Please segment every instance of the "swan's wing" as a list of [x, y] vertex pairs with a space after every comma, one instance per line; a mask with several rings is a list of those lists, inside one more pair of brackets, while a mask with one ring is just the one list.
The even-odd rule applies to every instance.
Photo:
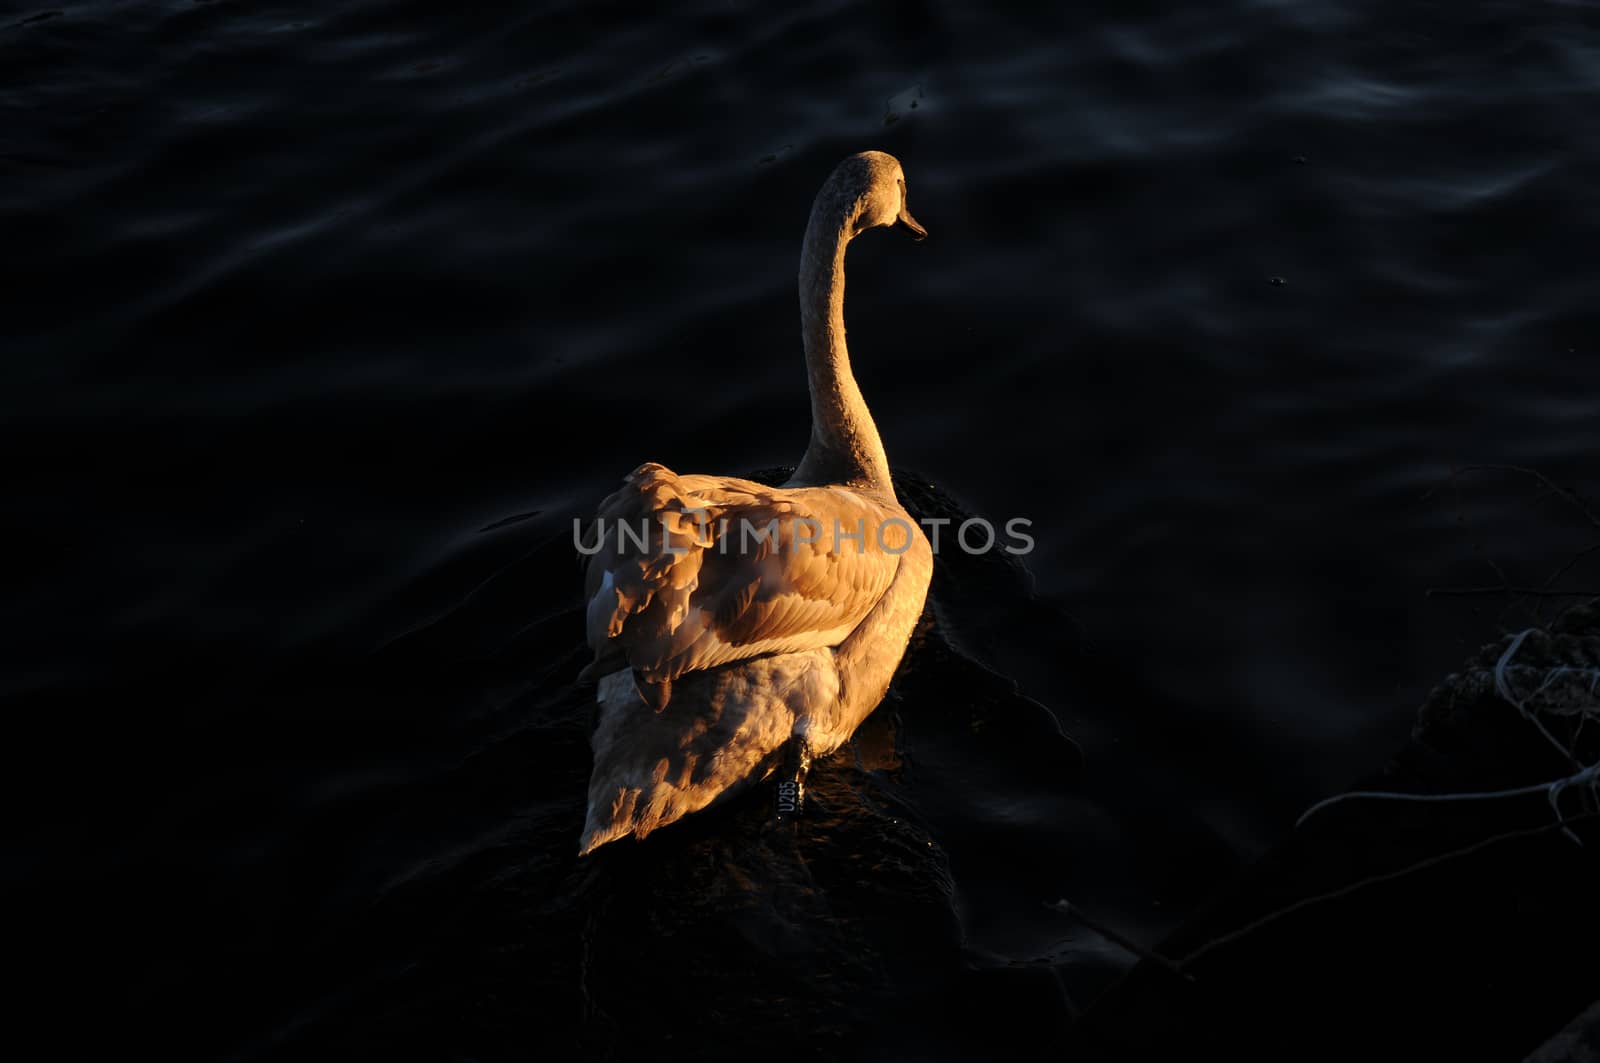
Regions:
[[734, 478], [678, 475], [654, 463], [641, 466], [601, 505], [598, 516], [599, 537], [587, 569], [587, 635], [596, 658], [586, 671], [592, 676], [630, 667], [644, 697], [659, 711], [668, 698], [672, 680], [688, 672], [755, 657], [835, 646], [852, 632], [888, 589], [915, 532], [900, 509], [841, 487], [776, 488]]

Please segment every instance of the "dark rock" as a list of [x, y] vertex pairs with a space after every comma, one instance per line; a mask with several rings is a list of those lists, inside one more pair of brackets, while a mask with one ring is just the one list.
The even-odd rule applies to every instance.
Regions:
[[[1561, 807], [1582, 846], [1563, 833], [1544, 792], [1514, 798], [1446, 803], [1353, 799], [1323, 809], [1206, 905], [1155, 951], [1177, 962], [1182, 974], [1146, 961], [1092, 1006], [1074, 1030], [1080, 1059], [1156, 1059], [1212, 1050], [1228, 1059], [1520, 1059], [1600, 994], [1600, 969], [1581, 961], [1600, 947], [1600, 831], [1591, 793], [1568, 792]], [[1388, 766], [1355, 789], [1425, 793], [1481, 792], [1548, 782], [1573, 774], [1573, 762], [1496, 690], [1495, 666], [1514, 647], [1508, 675], [1512, 695], [1527, 701], [1556, 740], [1587, 764], [1600, 754], [1600, 728], [1581, 732], [1573, 706], [1586, 697], [1592, 675], [1573, 674], [1600, 661], [1600, 612], [1591, 605], [1574, 608], [1550, 629], [1492, 643], [1427, 697], [1411, 741]]]

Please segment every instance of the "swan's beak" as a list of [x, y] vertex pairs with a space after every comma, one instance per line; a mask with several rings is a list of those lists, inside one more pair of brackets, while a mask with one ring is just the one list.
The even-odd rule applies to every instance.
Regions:
[[903, 208], [899, 214], [893, 227], [908, 232], [915, 240], [920, 241], [927, 237], [927, 233], [921, 224], [917, 222], [907, 209]]

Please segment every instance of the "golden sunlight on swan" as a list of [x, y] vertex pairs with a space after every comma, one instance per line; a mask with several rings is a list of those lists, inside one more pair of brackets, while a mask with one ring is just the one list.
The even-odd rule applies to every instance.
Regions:
[[593, 767], [580, 855], [628, 834], [640, 837], [780, 771], [779, 815], [799, 812], [809, 762], [840, 747], [883, 698], [922, 610], [932, 571], [933, 550], [896, 498], [880, 436], [850, 369], [843, 314], [845, 252], [851, 239], [872, 227], [900, 227], [920, 240], [927, 234], [908, 212], [903, 168], [893, 156], [871, 150], [845, 159], [826, 180], [813, 205], [801, 255], [799, 294], [812, 415], [810, 443], [793, 477], [780, 488], [716, 475], [679, 475], [656, 463], [641, 465], [602, 504], [586, 544], [587, 641], [595, 653], [582, 678], [598, 680]]

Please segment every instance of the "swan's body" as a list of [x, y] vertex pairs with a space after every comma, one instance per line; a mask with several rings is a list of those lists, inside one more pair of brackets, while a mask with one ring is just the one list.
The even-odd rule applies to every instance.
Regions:
[[802, 319], [813, 419], [810, 444], [791, 481], [777, 488], [733, 477], [676, 474], [659, 464], [642, 465], [599, 508], [599, 546], [587, 565], [587, 637], [596, 657], [585, 673], [599, 677], [588, 812], [580, 853], [629, 834], [640, 837], [768, 776], [786, 759], [797, 764], [797, 785], [811, 756], [824, 756], [843, 744], [885, 695], [923, 606], [932, 570], [932, 551], [924, 534], [896, 500], [881, 441], [850, 369], [843, 322], [844, 256], [849, 240], [869, 227], [899, 225], [925, 236], [906, 210], [904, 176], [892, 156], [870, 151], [844, 160], [815, 199], [799, 270]]

